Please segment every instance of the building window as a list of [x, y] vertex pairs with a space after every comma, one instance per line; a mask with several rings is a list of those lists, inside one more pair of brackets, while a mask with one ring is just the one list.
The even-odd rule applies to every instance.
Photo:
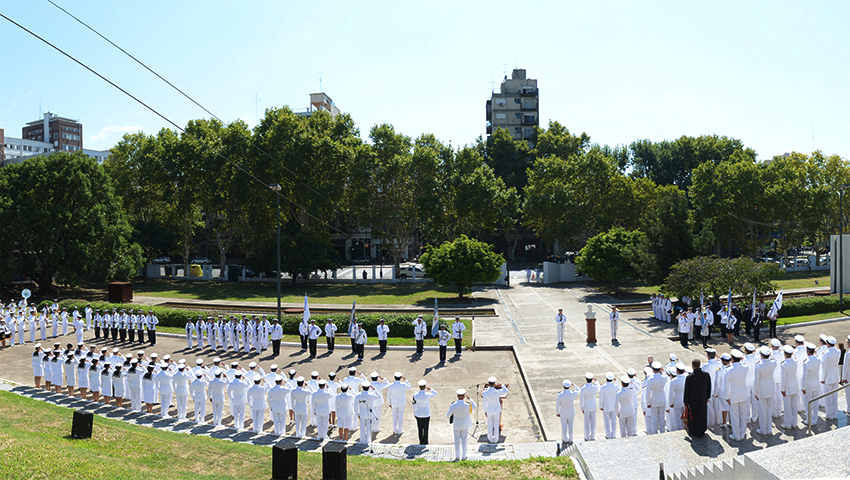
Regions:
[[496, 119], [506, 119], [506, 114], [504, 113], [496, 113]]
[[518, 112], [514, 114], [514, 118], [516, 119], [520, 119], [522, 118], [522, 114]]
[[517, 98], [514, 98], [514, 104], [519, 104], [521, 103], [521, 99], [519, 97], [515, 97]]
[[497, 98], [495, 102], [497, 106], [502, 106], [502, 107], [506, 106], [506, 99], [502, 98]]

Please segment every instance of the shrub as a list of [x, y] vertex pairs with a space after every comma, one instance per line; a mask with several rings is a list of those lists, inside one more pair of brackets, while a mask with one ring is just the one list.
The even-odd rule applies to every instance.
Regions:
[[[160, 321], [159, 326], [184, 327], [188, 318], [196, 319], [198, 315], [211, 316], [217, 317], [222, 312], [216, 311], [210, 311], [175, 309], [162, 307], [125, 304], [113, 304], [105, 302], [89, 302], [82, 300], [69, 299], [60, 301], [60, 306], [64, 307], [70, 311], [76, 306], [82, 311], [90, 303], [92, 308], [98, 310], [109, 309], [142, 309], [146, 312], [151, 309]], [[369, 336], [376, 336], [376, 328], [380, 319], [384, 319], [385, 324], [390, 328], [389, 337], [413, 337], [413, 323], [418, 315], [389, 313], [385, 314], [371, 313], [355, 316], [358, 320], [363, 322], [363, 326]], [[311, 319], [315, 319], [318, 326], [323, 329], [327, 319], [331, 319], [338, 329], [338, 334], [347, 334], [349, 322], [350, 313], [338, 313], [334, 314], [317, 314], [311, 315]], [[298, 326], [302, 319], [302, 315], [298, 314], [283, 315], [280, 322], [284, 334], [298, 334]], [[423, 319], [430, 332], [432, 316]], [[40, 311], [45, 305], [52, 305], [51, 301], [45, 301], [37, 305]], [[453, 319], [447, 318], [442, 321], [449, 329]], [[273, 319], [275, 315], [268, 315], [269, 322]]]
[[783, 317], [793, 317], [820, 314], [839, 310], [839, 295], [828, 296], [810, 297], [789, 300], [783, 303], [783, 307], [780, 311], [780, 319]]

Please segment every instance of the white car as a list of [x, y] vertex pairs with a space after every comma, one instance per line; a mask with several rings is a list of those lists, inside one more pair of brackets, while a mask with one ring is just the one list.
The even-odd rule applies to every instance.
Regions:
[[401, 279], [413, 278], [414, 272], [415, 270], [415, 278], [428, 278], [421, 264], [401, 264], [398, 269], [398, 278]]

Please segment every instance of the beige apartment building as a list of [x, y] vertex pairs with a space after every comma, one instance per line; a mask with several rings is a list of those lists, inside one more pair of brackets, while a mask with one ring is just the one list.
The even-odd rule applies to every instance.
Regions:
[[527, 78], [526, 69], [513, 69], [510, 79], [506, 75], [500, 86], [499, 92], [493, 92], [490, 100], [486, 101], [487, 139], [498, 128], [502, 128], [508, 131], [515, 140], [525, 139], [531, 146], [535, 140], [534, 130], [539, 124], [539, 92], [536, 79]]

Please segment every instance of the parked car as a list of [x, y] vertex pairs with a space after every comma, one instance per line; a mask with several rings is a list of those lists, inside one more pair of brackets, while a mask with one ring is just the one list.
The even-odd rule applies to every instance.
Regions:
[[171, 263], [171, 261], [170, 257], [166, 256], [161, 256], [156, 258], [151, 261], [152, 264], [166, 264]]
[[366, 265], [371, 263], [371, 261], [370, 257], [363, 256], [355, 258], [350, 261], [354, 265]]
[[197, 257], [191, 261], [191, 264], [204, 265], [210, 265], [213, 263], [209, 258], [205, 257]]
[[413, 278], [414, 270], [416, 278], [428, 278], [421, 264], [400, 264], [398, 271], [398, 278], [402, 279]]

